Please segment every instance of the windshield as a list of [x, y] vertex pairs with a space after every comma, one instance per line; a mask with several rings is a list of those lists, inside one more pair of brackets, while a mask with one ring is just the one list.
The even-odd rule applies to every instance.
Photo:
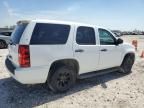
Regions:
[[13, 33], [12, 32], [11, 41], [13, 44], [18, 44], [23, 33], [27, 25], [28, 24], [18, 24]]

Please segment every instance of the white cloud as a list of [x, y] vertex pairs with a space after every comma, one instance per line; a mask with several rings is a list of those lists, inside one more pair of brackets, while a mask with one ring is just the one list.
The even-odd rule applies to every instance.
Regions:
[[59, 20], [66, 20], [77, 21], [81, 19], [81, 17], [76, 15], [78, 10], [79, 10], [80, 6], [76, 4], [73, 4], [61, 9], [51, 10], [43, 10], [27, 11], [23, 11], [17, 8], [11, 6], [11, 4], [7, 1], [3, 1], [3, 6], [5, 7], [5, 11], [3, 17], [4, 18], [0, 21], [1, 25], [0, 26], [10, 25], [17, 24], [15, 23], [19, 20], [25, 20], [38, 19], [42, 19]]
[[10, 2], [4, 1], [3, 0], [2, 5], [3, 7], [1, 11], [3, 12], [1, 14], [0, 27], [8, 26], [16, 24], [17, 20], [18, 20], [18, 16], [17, 18], [18, 14], [18, 13], [16, 9], [11, 7], [9, 3]]
[[[116, 28], [116, 27], [122, 29], [135, 28], [140, 29], [144, 28], [142, 21], [142, 19], [139, 20], [129, 19], [124, 18], [124, 17], [117, 20], [114, 20], [118, 18], [116, 17], [109, 17], [111, 16], [104, 17], [103, 13], [98, 16], [95, 15], [90, 12], [91, 13], [84, 13], [81, 8], [79, 3], [74, 3], [68, 6], [64, 7], [63, 7], [59, 9], [58, 8], [54, 10], [46, 10], [24, 11], [19, 8], [15, 7], [12, 6], [8, 0], [4, 0], [6, 1], [3, 1], [3, 5], [4, 9], [2, 13], [1, 14], [0, 26], [3, 27], [3, 26], [17, 24], [15, 23], [19, 20], [23, 20], [29, 19], [27, 20], [36, 19], [45, 19], [62, 20], [69, 20], [79, 22], [77, 21], [83, 22], [90, 23], [98, 25], [107, 27]], [[140, 18], [142, 18], [141, 16]], [[79, 13], [80, 12], [82, 13]]]
[[67, 6], [67, 11], [72, 12], [76, 11], [81, 7], [77, 4], [74, 4], [72, 5], [68, 7]]
[[[74, 20], [79, 18], [75, 16], [76, 11], [81, 7], [79, 5], [75, 4], [73, 4], [64, 8], [65, 9], [49, 10], [43, 10], [27, 11], [23, 11], [19, 9], [13, 8], [11, 6], [8, 1], [4, 1], [3, 4], [5, 8], [7, 16], [5, 16], [5, 19], [3, 19], [6, 24], [2, 24], [5, 25], [10, 25], [15, 24], [18, 20], [22, 20], [25, 19], [23, 20], [39, 19], [45, 19], [60, 20]], [[1, 21], [2, 23], [2, 20]]]
[[3, 5], [4, 5], [7, 12], [10, 17], [25, 18], [29, 19], [32, 18], [47, 18], [51, 17], [49, 18], [60, 17], [65, 17], [67, 18], [69, 14], [71, 14], [77, 10], [78, 10], [80, 6], [76, 4], [71, 5], [67, 7], [65, 8], [67, 9], [55, 10], [40, 10], [25, 12], [22, 11], [11, 7], [9, 3], [7, 1], [3, 1]]
[[7, 1], [3, 1], [3, 5], [4, 5], [7, 11], [9, 16], [15, 16], [16, 15], [15, 10], [16, 9], [11, 8], [8, 2]]

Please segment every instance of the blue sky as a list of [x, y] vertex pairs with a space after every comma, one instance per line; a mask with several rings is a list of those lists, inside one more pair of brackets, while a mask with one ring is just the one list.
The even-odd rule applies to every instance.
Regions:
[[81, 22], [93, 24], [106, 27], [110, 29], [131, 30], [137, 29], [144, 30], [144, 0], [0, 0], [0, 27], [12, 25], [16, 23], [18, 20], [27, 19], [46, 19], [63, 20]]

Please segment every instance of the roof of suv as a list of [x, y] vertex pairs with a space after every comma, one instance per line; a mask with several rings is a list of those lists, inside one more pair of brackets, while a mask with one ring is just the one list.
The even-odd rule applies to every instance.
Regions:
[[63, 24], [77, 25], [86, 26], [94, 26], [100, 28], [100, 27], [90, 24], [82, 23], [75, 22], [67, 21], [53, 20], [46, 20], [39, 19], [35, 20], [22, 20], [17, 23], [26, 23], [27, 21], [27, 23], [31, 22], [40, 23], [50, 23]]

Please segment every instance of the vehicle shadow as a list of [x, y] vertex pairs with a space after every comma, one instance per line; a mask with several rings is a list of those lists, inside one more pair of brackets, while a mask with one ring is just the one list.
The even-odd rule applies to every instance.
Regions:
[[0, 79], [0, 94], [1, 92], [0, 101], [0, 105], [2, 105], [4, 107], [22, 107], [20, 108], [29, 107], [33, 107], [41, 105], [52, 101], [56, 101], [56, 100], [80, 91], [82, 91], [90, 88], [94, 86], [101, 85], [104, 90], [105, 88], [106, 90], [107, 86], [106, 82], [125, 76], [117, 72], [112, 72], [114, 73], [111, 73], [103, 75], [90, 78], [78, 80], [76, 84], [72, 89], [65, 93], [61, 94], [56, 94], [51, 92], [45, 84], [31, 85], [23, 85], [15, 81], [14, 79], [10, 78]]

